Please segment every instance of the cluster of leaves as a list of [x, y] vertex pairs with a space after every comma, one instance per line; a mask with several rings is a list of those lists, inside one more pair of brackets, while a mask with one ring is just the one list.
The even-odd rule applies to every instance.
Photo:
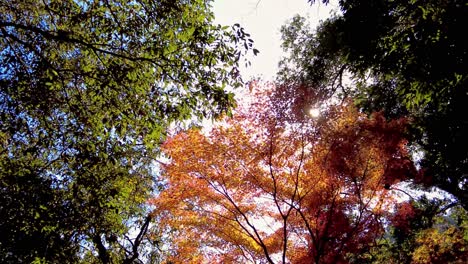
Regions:
[[282, 29], [284, 49], [291, 54], [281, 62], [281, 69], [278, 77], [281, 83], [305, 87], [320, 100], [326, 99], [338, 94], [344, 97], [353, 96], [360, 108], [370, 112], [383, 111], [387, 117], [409, 116], [413, 122], [409, 140], [425, 152], [421, 164], [426, 170], [426, 175], [432, 179], [431, 185], [436, 186], [454, 195], [468, 209], [467, 186], [467, 142], [468, 122], [463, 106], [468, 99], [467, 86], [468, 77], [467, 41], [464, 35], [464, 25], [468, 23], [467, 17], [468, 5], [465, 1], [453, 0], [446, 1], [428, 0], [363, 1], [345, 0], [339, 2], [340, 13], [324, 21], [315, 29], [308, 28], [303, 18], [297, 17]]
[[242, 83], [237, 69], [242, 57], [253, 46], [247, 35], [237, 24], [233, 29], [212, 24], [213, 18], [209, 0], [188, 1], [146, 0], [137, 1], [98, 0], [7, 0], [0, 3], [0, 150], [0, 215], [4, 216], [0, 221], [0, 261], [4, 263], [30, 262], [36, 259], [60, 263], [75, 262], [84, 256], [89, 264], [96, 255], [101, 262], [133, 262], [138, 256], [137, 245], [141, 243], [142, 236], [126, 241], [125, 234], [138, 218], [142, 221], [141, 230], [147, 229], [144, 203], [154, 186], [154, 173], [150, 167], [170, 123], [193, 117], [215, 117], [230, 111], [234, 104], [233, 95], [224, 89], [226, 85], [236, 87]]
[[[177, 263], [199, 263], [207, 260], [218, 263], [260, 262], [277, 263], [347, 263], [350, 255], [363, 255], [371, 249], [373, 244], [384, 232], [383, 220], [391, 207], [392, 193], [387, 187], [408, 176], [394, 167], [395, 159], [408, 160], [403, 134], [405, 123], [404, 119], [387, 122], [380, 113], [368, 118], [359, 112], [349, 103], [333, 107], [319, 119], [299, 119], [294, 122], [292, 116], [283, 122], [278, 117], [276, 108], [287, 107], [279, 105], [276, 90], [267, 89], [255, 94], [255, 101], [236, 112], [234, 118], [217, 125], [208, 135], [194, 129], [170, 137], [163, 146], [164, 153], [170, 157], [169, 163], [163, 166], [163, 175], [167, 185], [165, 190], [152, 200], [158, 219], [159, 230], [165, 230], [171, 243], [168, 247], [168, 260]], [[411, 174], [415, 168], [407, 167], [406, 171]]]
[[447, 201], [434, 199], [428, 199], [424, 196], [417, 200], [405, 202], [396, 205], [395, 211], [391, 219], [391, 224], [387, 235], [379, 242], [379, 246], [374, 249], [371, 256], [367, 261], [375, 263], [460, 263], [465, 263], [468, 259], [468, 239], [467, 218], [466, 211], [455, 203], [451, 203]]

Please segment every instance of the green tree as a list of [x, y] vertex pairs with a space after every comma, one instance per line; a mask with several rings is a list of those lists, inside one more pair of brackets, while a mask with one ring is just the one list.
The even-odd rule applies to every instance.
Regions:
[[[237, 87], [242, 83], [237, 69], [243, 55], [252, 47], [252, 42], [239, 24], [231, 28], [213, 24], [213, 14], [210, 10], [210, 1], [141, 0], [137, 1], [100, 0], [7, 0], [0, 3], [0, 145], [0, 226], [0, 261], [4, 263], [43, 261], [58, 263], [76, 262], [83, 258], [89, 263], [94, 256], [102, 263], [133, 261], [138, 258], [138, 247], [148, 226], [147, 219], [151, 220], [144, 203], [155, 187], [155, 171], [151, 165], [168, 126], [172, 123], [192, 118], [216, 117], [223, 113], [229, 113], [234, 104], [233, 95], [225, 90], [226, 85]], [[143, 236], [132, 239], [126, 235], [130, 228], [130, 223], [135, 223]]]
[[[297, 87], [305, 87], [314, 93], [316, 98], [325, 99], [337, 95], [355, 97], [359, 106], [368, 112], [383, 111], [389, 117], [409, 116], [412, 121], [411, 141], [424, 152], [421, 164], [426, 173], [422, 180], [427, 184], [438, 187], [454, 195], [462, 203], [464, 208], [468, 208], [467, 176], [468, 172], [468, 137], [468, 121], [464, 106], [468, 99], [467, 87], [468, 77], [468, 44], [464, 34], [464, 27], [468, 22], [468, 5], [465, 1], [453, 0], [442, 1], [432, 0], [397, 0], [393, 1], [381, 0], [374, 1], [342, 0], [339, 4], [341, 12], [324, 21], [314, 30], [310, 29], [303, 18], [296, 17], [288, 25], [283, 27], [283, 48], [291, 54], [282, 61], [279, 77], [281, 82], [288, 84], [293, 83]], [[351, 86], [343, 81], [347, 75], [352, 81]]]

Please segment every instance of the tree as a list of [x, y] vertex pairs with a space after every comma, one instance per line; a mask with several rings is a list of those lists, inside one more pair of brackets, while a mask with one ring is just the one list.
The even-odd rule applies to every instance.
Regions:
[[[283, 30], [283, 47], [291, 54], [283, 61], [280, 76], [280, 82], [302, 84], [322, 99], [331, 97], [337, 94], [344, 96], [354, 96], [359, 107], [369, 113], [376, 111], [383, 111], [387, 117], [409, 117], [412, 121], [410, 141], [425, 153], [420, 165], [426, 170], [426, 182], [432, 181], [429, 185], [438, 187], [454, 195], [466, 209], [468, 208], [467, 185], [467, 152], [468, 142], [465, 136], [468, 130], [468, 121], [464, 112], [464, 106], [468, 98], [466, 93], [468, 76], [467, 41], [463, 36], [464, 26], [467, 22], [468, 5], [463, 1], [454, 0], [446, 1], [425, 0], [405, 1], [363, 1], [348, 0], [339, 2], [340, 13], [324, 21], [315, 30], [309, 29], [302, 18], [294, 18]], [[353, 82], [347, 86], [346, 76]]]
[[466, 211], [456, 203], [445, 200], [431, 199], [422, 196], [421, 198], [396, 204], [393, 216], [389, 217], [390, 222], [387, 234], [379, 243], [379, 247], [376, 247], [372, 254], [369, 263], [454, 263], [466, 263], [468, 256], [468, 252], [466, 248], [468, 241], [466, 236], [467, 226]]
[[[163, 168], [166, 187], [152, 202], [159, 220], [157, 224], [170, 236], [169, 254], [168, 262], [198, 263], [208, 260], [218, 263], [237, 263], [242, 262], [265, 263], [345, 263], [352, 254], [359, 255], [368, 252], [383, 231], [383, 221], [392, 199], [390, 186], [414, 171], [414, 167], [404, 165], [408, 159], [403, 132], [405, 125], [404, 120], [388, 122], [378, 113], [370, 119], [361, 114], [349, 103], [332, 108], [318, 120], [313, 119], [283, 122], [276, 114], [283, 106], [261, 92], [247, 109], [239, 110], [232, 119], [216, 126], [208, 135], [194, 129], [170, 137], [163, 145], [163, 152], [171, 159]], [[271, 96], [275, 94], [271, 91], [265, 92]]]
[[[121, 247], [129, 223], [143, 221], [139, 229], [144, 232], [148, 209], [144, 203], [156, 185], [151, 165], [165, 134], [166, 128], [172, 123], [190, 118], [215, 117], [223, 113], [229, 113], [234, 104], [233, 95], [224, 89], [226, 85], [238, 86], [242, 83], [237, 69], [241, 58], [253, 44], [246, 32], [236, 24], [232, 29], [214, 24], [209, 1], [177, 1], [155, 0], [129, 1], [60, 0], [34, 1], [6, 0], [0, 4], [0, 154], [0, 215], [5, 216], [0, 221], [0, 261], [8, 263], [46, 261], [61, 263], [76, 262], [82, 256], [97, 256], [100, 262], [109, 263], [122, 258], [132, 259], [139, 256], [133, 248]], [[123, 253], [123, 257], [117, 255], [116, 247]]]

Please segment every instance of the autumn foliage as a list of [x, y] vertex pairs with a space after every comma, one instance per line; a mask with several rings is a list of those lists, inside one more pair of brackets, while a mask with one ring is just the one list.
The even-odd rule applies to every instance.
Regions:
[[391, 206], [392, 197], [389, 186], [413, 173], [414, 169], [409, 163], [403, 133], [405, 125], [405, 120], [387, 121], [379, 114], [368, 117], [360, 113], [348, 102], [338, 106], [329, 107], [318, 119], [279, 119], [276, 110], [281, 108], [277, 101], [271, 100], [275, 87], [256, 93], [255, 100], [246, 105], [235, 114], [234, 118], [220, 123], [207, 133], [194, 129], [170, 137], [163, 146], [164, 153], [170, 158], [170, 162], [162, 167], [167, 188], [151, 201], [159, 218], [159, 228], [166, 231], [171, 240], [169, 261], [177, 263], [240, 263], [256, 262], [279, 263], [347, 263], [351, 255], [365, 254], [384, 231], [382, 221]]

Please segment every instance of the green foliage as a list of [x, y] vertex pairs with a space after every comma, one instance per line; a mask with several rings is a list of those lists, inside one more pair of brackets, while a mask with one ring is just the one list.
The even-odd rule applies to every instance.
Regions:
[[253, 45], [247, 34], [237, 25], [231, 29], [214, 24], [209, 1], [179, 1], [157, 0], [128, 1], [60, 0], [5, 0], [0, 5], [0, 152], [0, 215], [4, 216], [0, 221], [0, 262], [7, 263], [42, 261], [60, 263], [76, 262], [80, 256], [98, 256], [100, 262], [110, 262], [114, 253], [108, 252], [117, 247], [121, 251], [120, 259], [131, 259], [135, 254], [134, 250], [125, 251], [121, 242], [129, 229], [128, 222], [143, 218], [145, 211], [144, 203], [153, 189], [154, 177], [151, 165], [168, 126], [172, 123], [192, 118], [216, 117], [231, 110], [235, 103], [232, 95], [223, 88], [228, 85], [236, 87], [242, 83], [238, 71], [238, 65], [242, 57]]
[[[389, 117], [409, 116], [412, 121], [412, 129], [410, 135], [413, 143], [419, 146], [425, 153], [421, 165], [425, 170], [426, 174], [422, 181], [426, 184], [439, 187], [456, 196], [466, 209], [468, 208], [467, 184], [468, 166], [468, 140], [466, 136], [468, 132], [468, 121], [464, 106], [468, 99], [467, 87], [468, 83], [468, 45], [464, 32], [464, 25], [468, 24], [468, 5], [465, 1], [453, 0], [446, 1], [428, 0], [361, 1], [353, 0], [338, 1], [342, 12], [324, 21], [314, 30], [310, 29], [302, 18], [296, 17], [288, 25], [283, 27], [283, 48], [291, 54], [281, 62], [279, 81], [288, 84], [292, 83], [308, 87], [316, 96], [317, 100], [323, 100], [335, 96], [347, 97], [353, 96], [360, 107], [367, 112], [382, 111]], [[350, 77], [351, 83], [344, 82], [346, 76]]]

